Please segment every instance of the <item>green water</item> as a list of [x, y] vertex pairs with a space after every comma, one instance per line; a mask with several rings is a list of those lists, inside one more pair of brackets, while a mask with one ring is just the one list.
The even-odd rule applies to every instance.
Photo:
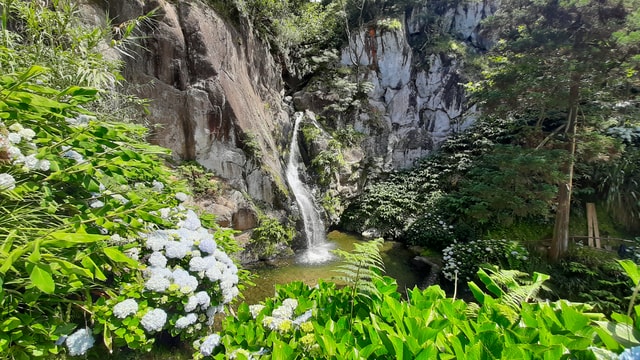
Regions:
[[[336, 275], [332, 270], [336, 268], [341, 261], [337, 258], [324, 264], [307, 264], [297, 263], [295, 258], [279, 260], [273, 263], [256, 265], [248, 268], [259, 277], [253, 279], [257, 286], [248, 288], [243, 291], [246, 302], [250, 304], [258, 303], [262, 300], [275, 294], [275, 285], [296, 281], [302, 281], [311, 286], [316, 285], [319, 279], [330, 280]], [[409, 264], [413, 255], [398, 242], [385, 242], [381, 250], [381, 254], [385, 264], [386, 274], [396, 279], [399, 285], [399, 290], [402, 294], [406, 288], [411, 288], [419, 282], [421, 276], [414, 271]], [[335, 247], [348, 251], [352, 250], [355, 243], [361, 241], [358, 237], [336, 231], [332, 231], [327, 235], [328, 241], [332, 242]]]

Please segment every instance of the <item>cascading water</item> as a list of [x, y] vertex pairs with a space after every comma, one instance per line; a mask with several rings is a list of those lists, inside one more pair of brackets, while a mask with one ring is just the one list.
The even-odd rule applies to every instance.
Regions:
[[304, 234], [307, 240], [307, 248], [298, 260], [304, 263], [320, 263], [328, 261], [333, 257], [330, 251], [332, 247], [331, 243], [327, 242], [324, 224], [321, 218], [320, 212], [308, 187], [300, 180], [299, 171], [301, 160], [300, 152], [298, 142], [298, 135], [299, 125], [303, 117], [303, 113], [299, 112], [294, 114], [295, 122], [290, 148], [290, 152], [286, 172], [287, 180], [295, 198], [304, 224]]

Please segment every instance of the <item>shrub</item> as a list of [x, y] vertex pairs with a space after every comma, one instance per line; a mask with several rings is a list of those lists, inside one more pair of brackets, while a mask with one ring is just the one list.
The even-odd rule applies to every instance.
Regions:
[[[221, 230], [211, 233], [202, 226], [196, 213], [185, 209], [181, 203], [187, 199], [184, 184], [175, 180], [160, 158], [169, 150], [143, 143], [145, 129], [135, 125], [104, 122], [80, 106], [94, 100], [97, 90], [74, 86], [58, 91], [35, 82], [47, 69], [32, 67], [27, 72], [0, 77], [0, 204], [0, 262], [0, 282], [4, 296], [0, 296], [0, 323], [5, 324], [0, 339], [0, 353], [16, 358], [37, 358], [61, 352], [65, 343], [70, 354], [82, 355], [94, 344], [93, 335], [100, 335], [100, 343], [110, 351], [121, 346], [149, 350], [159, 332], [180, 335], [185, 339], [195, 338], [212, 316], [237, 295], [240, 273], [224, 250], [233, 240], [231, 233]], [[194, 267], [201, 258], [198, 272]]]
[[442, 270], [446, 279], [451, 280], [458, 279], [465, 280], [470, 280], [474, 278], [481, 264], [488, 264], [497, 265], [505, 269], [520, 269], [523, 264], [528, 258], [529, 254], [526, 248], [514, 241], [489, 239], [483, 240], [472, 241], [468, 243], [456, 243], [449, 246], [443, 250], [444, 259], [445, 263]]
[[454, 226], [447, 223], [440, 215], [433, 213], [428, 213], [419, 218], [408, 228], [403, 236], [409, 244], [423, 246], [427, 247], [434, 250], [441, 250], [451, 244], [455, 239], [454, 231]]
[[269, 258], [276, 255], [278, 245], [289, 245], [295, 236], [295, 227], [284, 225], [277, 219], [266, 215], [260, 215], [258, 225], [253, 231], [250, 244], [252, 249], [255, 250], [260, 258]]

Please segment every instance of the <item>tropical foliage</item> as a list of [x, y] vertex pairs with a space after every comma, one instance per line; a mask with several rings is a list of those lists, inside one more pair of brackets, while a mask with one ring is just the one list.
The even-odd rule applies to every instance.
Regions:
[[7, 1], [2, 3], [2, 55], [0, 63], [4, 72], [0, 79], [0, 259], [0, 353], [8, 358], [21, 359], [83, 355], [90, 351], [115, 353], [123, 349], [151, 350], [157, 337], [163, 336], [194, 340], [205, 333], [215, 314], [238, 295], [240, 278], [245, 277], [227, 254], [237, 250], [232, 233], [217, 227], [205, 228], [195, 211], [186, 208], [186, 186], [163, 164], [169, 150], [144, 142], [146, 129], [133, 124], [111, 121], [116, 113], [106, 114], [94, 103], [109, 97], [115, 82], [103, 82], [104, 77], [83, 76], [83, 67], [99, 67], [111, 79], [119, 79], [115, 68], [96, 51], [96, 45], [81, 35], [87, 31], [96, 42], [103, 29], [87, 30], [77, 21], [74, 2], [54, 1], [49, 8], [39, 2]]
[[[228, 317], [223, 324], [218, 345], [210, 355], [217, 360], [229, 357], [244, 358], [298, 359], [302, 358], [323, 359], [439, 359], [472, 358], [516, 359], [571, 358], [598, 359], [614, 358], [627, 347], [638, 346], [638, 314], [636, 309], [630, 315], [614, 314], [615, 321], [610, 321], [602, 314], [592, 311], [591, 306], [565, 301], [550, 302], [536, 300], [536, 294], [542, 287], [548, 276], [536, 273], [532, 280], [523, 282], [517, 272], [490, 272], [480, 271], [481, 285], [469, 284], [478, 303], [470, 303], [447, 297], [439, 287], [433, 286], [423, 290], [416, 289], [409, 291], [406, 300], [402, 300], [396, 290], [396, 283], [388, 277], [373, 280], [378, 296], [367, 299], [356, 298], [354, 316], [350, 322], [351, 287], [337, 288], [335, 284], [324, 282], [313, 288], [298, 282], [278, 287], [276, 296], [256, 305], [241, 305], [236, 317]], [[636, 266], [625, 263], [635, 280], [640, 280]]]

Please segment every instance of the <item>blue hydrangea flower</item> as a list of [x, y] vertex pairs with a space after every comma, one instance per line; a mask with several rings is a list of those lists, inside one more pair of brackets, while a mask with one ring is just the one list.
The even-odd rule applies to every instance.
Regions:
[[640, 360], [640, 346], [635, 346], [637, 347], [628, 348], [623, 351], [619, 356], [618, 360]]
[[72, 356], [77, 356], [84, 355], [91, 348], [92, 348], [95, 342], [90, 330], [87, 328], [83, 328], [78, 330], [66, 338], [66, 345], [69, 350], [69, 354]]

